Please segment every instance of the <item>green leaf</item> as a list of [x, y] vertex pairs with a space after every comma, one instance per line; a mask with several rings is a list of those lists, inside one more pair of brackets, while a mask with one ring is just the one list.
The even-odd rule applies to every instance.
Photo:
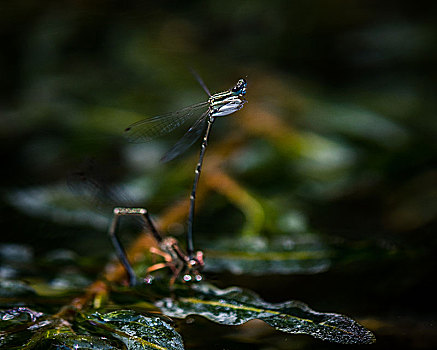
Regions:
[[0, 311], [0, 328], [1, 332], [0, 341], [0, 347], [4, 347], [10, 349], [19, 349], [24, 350], [37, 348], [40, 349], [72, 349], [115, 350], [120, 348], [116, 341], [112, 341], [103, 337], [86, 334], [78, 334], [73, 331], [65, 320], [57, 318], [47, 318], [43, 313], [35, 311], [25, 307], [18, 307], [12, 309]]
[[235, 287], [222, 290], [208, 284], [201, 284], [192, 286], [195, 292], [194, 296], [185, 295], [176, 299], [166, 298], [161, 300], [156, 303], [163, 313], [171, 317], [184, 318], [189, 315], [199, 315], [217, 323], [229, 325], [240, 325], [252, 319], [260, 319], [276, 329], [284, 332], [296, 334], [307, 334], [320, 339], [337, 343], [352, 344], [369, 344], [374, 342], [375, 338], [371, 332], [353, 320], [340, 314], [316, 312], [303, 303], [296, 301], [291, 301], [274, 304], [263, 301], [259, 296], [250, 291]]
[[258, 236], [252, 236], [239, 238], [211, 240], [201, 246], [205, 248], [205, 258], [207, 262], [205, 266], [205, 272], [221, 272], [228, 271], [234, 274], [264, 275], [273, 274], [312, 273], [316, 273], [327, 270], [330, 265], [330, 253], [326, 247], [318, 240], [316, 235], [307, 233], [304, 242], [300, 242], [299, 239], [293, 239], [289, 236], [281, 236], [270, 239]]
[[6, 330], [12, 327], [29, 323], [35, 322], [39, 317], [43, 316], [43, 313], [34, 311], [26, 307], [17, 307], [12, 309], [4, 310], [0, 310], [0, 330]]
[[44, 332], [42, 332], [32, 339], [23, 349], [32, 349], [36, 348], [53, 349], [57, 349], [62, 350], [66, 349], [89, 350], [117, 350], [121, 348], [113, 341], [108, 340], [103, 337], [89, 335], [77, 334], [66, 328], [61, 329], [50, 329]]
[[5, 298], [19, 297], [34, 296], [36, 295], [34, 289], [24, 282], [16, 280], [0, 280], [0, 297]]
[[168, 349], [171, 350], [179, 350], [184, 349], [182, 338], [170, 325], [163, 321], [158, 317], [148, 317], [130, 310], [119, 310], [103, 314], [96, 312], [89, 315], [82, 315], [81, 325], [91, 332], [98, 332], [121, 340], [129, 350], [143, 349], [158, 350]]

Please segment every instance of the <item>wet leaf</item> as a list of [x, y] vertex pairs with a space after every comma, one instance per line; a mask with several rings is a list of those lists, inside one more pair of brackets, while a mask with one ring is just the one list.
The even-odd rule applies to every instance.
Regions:
[[41, 343], [43, 339], [46, 339], [46, 328], [52, 328], [52, 321], [45, 319], [44, 314], [25, 307], [16, 307], [9, 309], [0, 311], [0, 331], [1, 329], [0, 344], [0, 348], [17, 349], [26, 349], [34, 346], [29, 344], [37, 344]]
[[26, 307], [17, 307], [12, 309], [4, 310], [0, 310], [0, 330], [5, 330], [11, 327], [35, 322], [37, 319], [43, 315], [43, 313], [32, 310]]
[[89, 350], [116, 350], [121, 349], [115, 341], [111, 341], [103, 337], [89, 335], [77, 334], [66, 328], [64, 329], [51, 329], [44, 332], [33, 338], [23, 349], [46, 348], [63, 350], [66, 349]]
[[9, 349], [32, 349], [36, 348], [40, 349], [102, 349], [111, 350], [120, 348], [115, 340], [111, 341], [103, 337], [86, 334], [75, 333], [67, 322], [60, 318], [43, 317], [44, 314], [25, 307], [17, 307], [12, 309], [0, 311], [0, 329], [2, 332], [0, 339], [0, 347], [6, 347]]
[[89, 315], [82, 315], [83, 319], [80, 323], [89, 331], [103, 333], [108, 336], [115, 337], [124, 343], [129, 350], [143, 349], [149, 349], [153, 350], [162, 349], [184, 349], [182, 338], [170, 325], [163, 321], [158, 317], [148, 317], [130, 310], [120, 310], [103, 314], [96, 312]]
[[235, 287], [222, 290], [208, 284], [193, 285], [196, 295], [180, 297], [176, 299], [166, 298], [155, 303], [165, 314], [171, 317], [184, 318], [189, 315], [199, 315], [217, 323], [229, 325], [240, 325], [250, 320], [260, 319], [276, 329], [285, 332], [295, 334], [307, 334], [320, 339], [333, 342], [347, 344], [369, 344], [374, 342], [374, 337], [371, 332], [353, 320], [340, 314], [316, 312], [303, 303], [296, 301], [290, 301], [274, 304], [263, 301], [259, 296], [250, 291]]

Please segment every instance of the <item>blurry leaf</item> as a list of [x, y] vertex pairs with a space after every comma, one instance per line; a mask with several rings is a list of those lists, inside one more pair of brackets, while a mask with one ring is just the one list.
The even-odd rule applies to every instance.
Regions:
[[23, 282], [14, 280], [0, 280], [0, 297], [17, 297], [32, 296], [36, 294], [33, 288]]
[[85, 206], [86, 200], [82, 200], [73, 194], [65, 184], [47, 186], [33, 187], [10, 192], [7, 197], [11, 205], [24, 212], [29, 215], [42, 218], [47, 218], [55, 222], [87, 224], [99, 229], [106, 229], [108, 225], [109, 220], [99, 213], [93, 208]]
[[309, 308], [306, 304], [296, 301], [291, 301], [274, 304], [263, 301], [253, 292], [235, 287], [222, 290], [208, 284], [193, 285], [195, 296], [180, 297], [175, 300], [168, 298], [160, 300], [156, 304], [165, 314], [171, 317], [184, 318], [189, 315], [199, 315], [217, 323], [229, 325], [240, 325], [254, 319], [262, 320], [276, 329], [285, 332], [295, 334], [307, 334], [320, 339], [343, 344], [369, 344], [375, 341], [373, 334], [368, 330], [348, 317], [338, 314], [317, 312]]
[[2, 243], [4, 244], [0, 244], [0, 261], [12, 263], [28, 263], [32, 261], [34, 256], [32, 248], [28, 246], [20, 244], [14, 244], [10, 243], [8, 244]]
[[38, 186], [12, 191], [7, 194], [7, 199], [13, 206], [29, 215], [52, 220], [54, 222], [65, 223], [86, 224], [98, 229], [107, 230], [109, 223], [109, 218], [112, 214], [113, 207], [119, 205], [131, 205], [144, 200], [144, 197], [148, 195], [147, 190], [143, 189], [143, 184], [129, 183], [118, 184], [111, 185], [108, 189], [111, 195], [106, 198], [99, 198], [100, 194], [95, 192], [100, 188], [87, 188], [87, 184], [61, 184], [42, 186]]
[[315, 273], [327, 270], [330, 265], [330, 253], [327, 249], [314, 234], [305, 233], [291, 236], [281, 236], [268, 239], [261, 237], [247, 237], [227, 239], [211, 240], [211, 239], [206, 242], [202, 242], [201, 246], [205, 248], [205, 261], [206, 259], [205, 271], [212, 272], [221, 272], [228, 271], [234, 274], [264, 275], [273, 274], [310, 273]]
[[58, 291], [62, 291], [81, 290], [92, 283], [92, 281], [78, 272], [67, 270], [60, 274], [50, 281], [50, 287]]
[[352, 148], [345, 144], [313, 133], [304, 133], [302, 132], [299, 137], [300, 147], [300, 153], [301, 157], [295, 161], [299, 171], [305, 176], [320, 177], [324, 178], [328, 175], [333, 173], [336, 174], [343, 172], [351, 167], [356, 163], [357, 157], [356, 153]]
[[387, 149], [392, 149], [400, 147], [407, 142], [409, 136], [406, 130], [395, 122], [370, 110], [358, 106], [352, 105], [320, 103], [314, 101], [304, 118], [316, 129], [323, 132], [340, 133], [350, 136], [361, 138], [375, 143]]
[[144, 349], [149, 349], [153, 350], [160, 349], [184, 349], [182, 338], [173, 328], [158, 317], [148, 317], [130, 310], [120, 310], [102, 314], [96, 312], [90, 315], [82, 315], [83, 319], [80, 322], [88, 331], [93, 332], [104, 333], [105, 335], [114, 337], [122, 341], [129, 350]]
[[79, 257], [74, 251], [66, 249], [59, 248], [48, 252], [45, 256], [44, 259], [47, 264], [66, 265], [73, 264], [77, 264], [77, 261]]

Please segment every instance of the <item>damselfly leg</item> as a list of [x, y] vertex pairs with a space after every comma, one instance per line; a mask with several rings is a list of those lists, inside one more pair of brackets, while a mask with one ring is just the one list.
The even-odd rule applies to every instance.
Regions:
[[172, 285], [178, 277], [182, 276], [182, 281], [198, 281], [202, 279], [200, 272], [204, 265], [202, 252], [198, 251], [193, 258], [191, 257], [181, 249], [177, 240], [172, 237], [162, 236], [156, 228], [146, 208], [132, 207], [114, 207], [114, 204], [128, 203], [132, 203], [120, 189], [114, 189], [114, 186], [109, 186], [92, 176], [86, 171], [80, 171], [74, 173], [69, 176], [69, 186], [73, 192], [87, 198], [93, 202], [93, 206], [97, 208], [102, 212], [107, 212], [105, 207], [112, 206], [113, 217], [108, 230], [108, 234], [117, 254], [118, 259], [126, 271], [128, 278], [129, 285], [133, 286], [138, 283], [137, 277], [128, 259], [123, 245], [119, 237], [120, 219], [125, 216], [129, 216], [135, 218], [142, 228], [151, 234], [156, 243], [157, 248], [153, 247], [149, 250], [153, 253], [160, 255], [164, 258], [165, 262], [151, 266], [147, 271], [154, 271], [164, 267], [169, 267], [173, 273], [170, 283]]
[[152, 221], [148, 212], [145, 208], [126, 208], [118, 207], [113, 210], [114, 217], [109, 228], [108, 233], [117, 253], [118, 258], [124, 267], [128, 275], [129, 285], [133, 286], [137, 284], [137, 277], [128, 259], [124, 248], [118, 236], [118, 231], [119, 221], [122, 216], [136, 216], [140, 217], [151, 233], [157, 244], [159, 249], [152, 247], [150, 250], [151, 253], [162, 256], [166, 262], [153, 265], [147, 269], [148, 273], [163, 268], [168, 267], [172, 270], [173, 275], [170, 281], [170, 286], [172, 286], [178, 277], [183, 275], [183, 281], [189, 281], [194, 280], [199, 282], [202, 278], [200, 272], [204, 265], [202, 252], [198, 251], [195, 257], [190, 257], [181, 249], [177, 240], [173, 237], [162, 237], [157, 230]]
[[193, 281], [198, 282], [203, 279], [201, 272], [204, 266], [203, 256], [203, 252], [199, 251], [196, 252], [195, 256], [190, 258], [181, 248], [177, 240], [173, 237], [165, 237], [159, 245], [160, 249], [153, 248], [149, 249], [151, 253], [158, 255], [164, 258], [165, 262], [156, 264], [151, 266], [147, 269], [147, 272], [152, 272], [162, 268], [169, 267], [173, 271], [173, 275], [170, 281], [170, 286], [172, 286], [178, 277], [182, 275], [182, 280], [185, 282]]
[[162, 240], [162, 238], [157, 231], [152, 222], [147, 210], [143, 208], [125, 208], [117, 207], [113, 209], [113, 218], [110, 226], [109, 227], [108, 234], [113, 245], [116, 251], [117, 256], [119, 260], [125, 269], [128, 276], [129, 285], [133, 286], [137, 284], [137, 280], [136, 275], [129, 261], [125, 250], [118, 236], [119, 224], [120, 219], [122, 216], [133, 215], [141, 217], [155, 239], [159, 244]]
[[208, 101], [187, 107], [175, 112], [142, 120], [135, 123], [126, 128], [125, 132], [129, 140], [133, 142], [147, 142], [158, 136], [168, 133], [190, 120], [196, 120], [184, 135], [162, 158], [163, 161], [169, 161], [175, 158], [184, 152], [199, 138], [202, 133], [204, 134], [198, 161], [195, 170], [195, 175], [192, 189], [190, 197], [190, 204], [187, 233], [187, 254], [191, 259], [194, 255], [193, 228], [195, 204], [196, 192], [205, 153], [211, 129], [216, 117], [226, 116], [240, 110], [247, 101], [245, 98], [247, 83], [245, 79], [240, 79], [235, 86], [228, 90], [211, 95], [208, 89], [199, 76], [195, 73], [196, 78], [209, 96]]

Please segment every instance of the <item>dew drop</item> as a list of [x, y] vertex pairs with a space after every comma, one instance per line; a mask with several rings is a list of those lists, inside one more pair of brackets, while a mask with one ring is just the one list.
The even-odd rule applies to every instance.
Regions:
[[192, 277], [191, 276], [187, 274], [188, 275], [184, 275], [183, 278], [183, 280], [186, 282], [188, 282], [192, 280]]

